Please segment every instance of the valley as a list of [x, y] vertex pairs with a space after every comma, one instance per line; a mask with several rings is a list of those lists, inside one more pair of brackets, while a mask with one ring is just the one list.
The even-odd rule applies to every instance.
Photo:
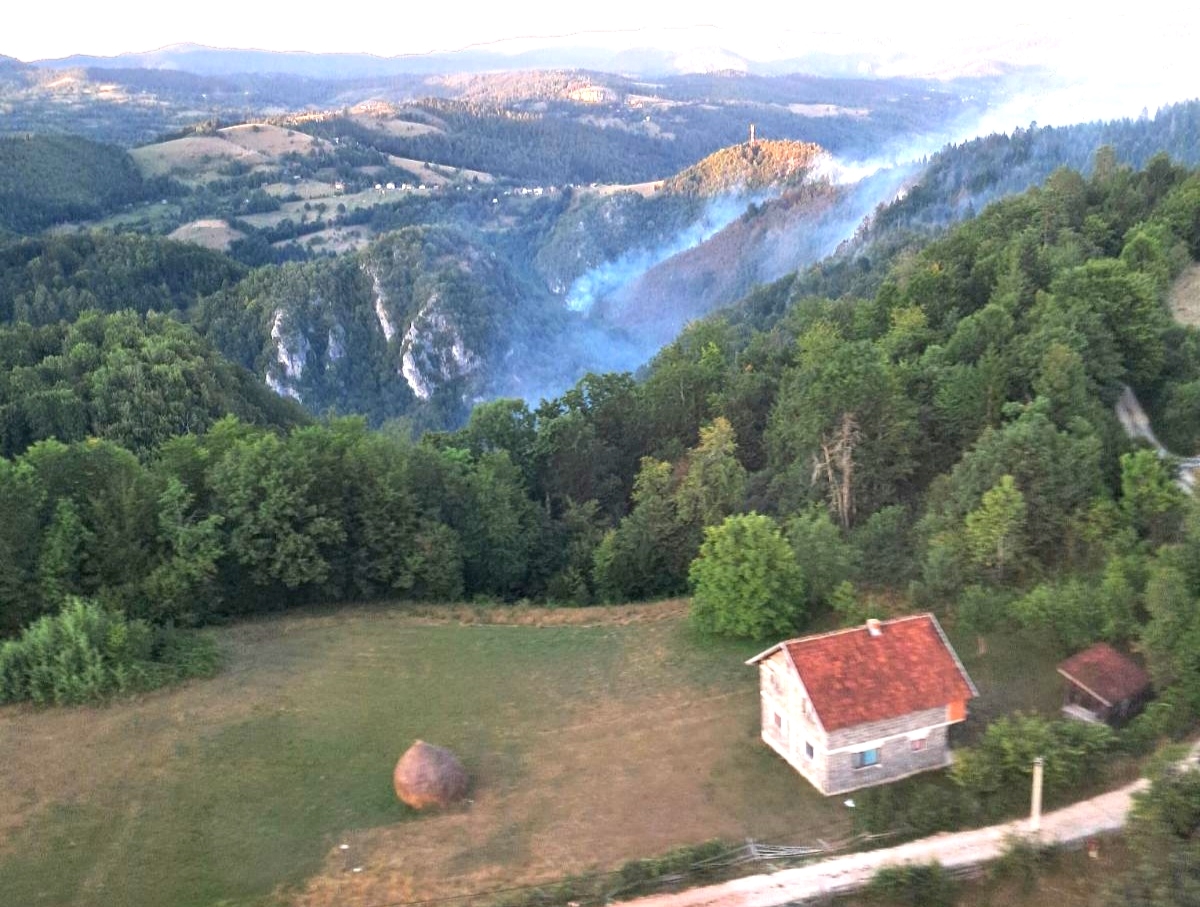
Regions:
[[[534, 402], [563, 392], [587, 373], [639, 369], [686, 324], [842, 250], [848, 263], [867, 242], [885, 245], [975, 211], [998, 193], [1029, 186], [1065, 162], [1084, 167], [1094, 143], [1115, 135], [1123, 158], [1153, 145], [1103, 126], [1020, 134], [986, 153], [1004, 157], [1004, 166], [953, 163], [964, 153], [951, 145], [930, 161], [858, 168], [845, 153], [880, 156], [877, 133], [889, 104], [906, 112], [894, 127], [948, 132], [968, 114], [920, 85], [899, 82], [892, 101], [867, 83], [797, 78], [676, 77], [636, 83], [598, 74], [554, 72], [437, 79], [443, 97], [390, 99], [387, 92], [335, 110], [282, 113], [240, 123], [221, 112], [166, 139], [137, 145], [122, 159], [111, 145], [63, 149], [55, 172], [38, 179], [63, 185], [67, 203], [29, 222], [55, 221], [56, 234], [93, 230], [135, 232], [198, 244], [249, 266], [295, 268], [285, 295], [237, 316], [241, 337], [215, 341], [224, 353], [312, 411], [364, 411], [374, 423], [403, 416], [429, 427], [458, 426], [476, 401], [515, 395]], [[487, 269], [466, 265], [479, 294], [471, 315], [432, 286], [421, 299], [396, 288], [366, 294], [335, 259], [355, 259], [376, 288], [384, 287], [372, 248], [398, 229], [442, 234]], [[83, 165], [96, 148], [136, 175], [110, 200], [75, 200], [72, 178], [96, 184]], [[1180, 107], [1147, 124], [1187, 158], [1197, 111]], [[679, 158], [720, 136], [742, 139], [695, 160]], [[247, 305], [245, 293], [206, 303], [208, 325], [222, 319], [213, 306]], [[327, 348], [368, 366], [349, 381]], [[657, 117], [673, 125], [652, 135], [629, 126]], [[72, 221], [68, 212], [86, 208], [99, 215]], [[318, 284], [339, 288], [317, 300], [311, 295]], [[986, 105], [989, 94], [975, 86], [974, 103]], [[1022, 160], [1017, 183], [1008, 162]], [[760, 138], [746, 141], [752, 122]]]

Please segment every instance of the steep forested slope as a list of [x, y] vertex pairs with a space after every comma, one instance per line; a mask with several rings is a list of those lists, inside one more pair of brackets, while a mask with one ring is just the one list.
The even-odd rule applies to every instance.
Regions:
[[[1012, 134], [993, 134], [946, 147], [926, 161], [891, 176], [885, 171], [874, 176], [876, 202], [860, 194], [860, 210], [871, 215], [856, 231], [848, 230], [843, 248], [836, 255], [799, 274], [801, 294], [837, 296], [873, 295], [887, 271], [887, 263], [914, 252], [951, 224], [973, 217], [991, 201], [1046, 183], [1060, 167], [1087, 175], [1111, 176], [1128, 168], [1147, 168], [1160, 174], [1150, 181], [1159, 183], [1168, 178], [1172, 163], [1194, 166], [1200, 163], [1200, 100], [1163, 107], [1153, 118], [1086, 123], [1071, 126], [1016, 129]], [[749, 301], [742, 314], [762, 327], [779, 314], [777, 295], [768, 294]], [[1078, 195], [1073, 174], [1062, 174], [1056, 190], [1048, 182], [1047, 189]], [[1126, 197], [1111, 204], [1134, 210], [1141, 201]], [[1103, 247], [1110, 249], [1118, 237], [1107, 237]], [[772, 299], [773, 315], [763, 308]], [[1128, 215], [1121, 220], [1128, 227]]]
[[24, 324], [0, 327], [0, 452], [11, 457], [37, 441], [52, 438], [72, 443], [90, 437], [107, 438], [139, 454], [146, 454], [174, 436], [203, 432], [224, 415], [233, 414], [250, 423], [288, 427], [308, 421], [302, 409], [281, 399], [249, 373], [228, 362], [190, 328], [159, 314], [140, 317], [131, 311], [109, 316], [90, 311], [72, 323], [60, 322], [39, 328]]
[[362, 254], [331, 261], [260, 270], [241, 283], [204, 301], [200, 321], [204, 332], [237, 361], [263, 375], [278, 392], [299, 398], [313, 411], [364, 412], [377, 421], [411, 412], [421, 403], [426, 425], [452, 424], [465, 418], [466, 407], [492, 383], [521, 336], [532, 336], [555, 314], [547, 298], [522, 285], [509, 263], [471, 237], [446, 227], [404, 227], [374, 244]]
[[87, 234], [37, 237], [0, 245], [0, 322], [14, 321], [42, 325], [75, 318], [88, 309], [111, 312], [129, 308], [140, 313], [188, 311], [198, 299], [244, 277], [246, 269], [226, 256], [188, 244], [134, 234], [115, 235], [98, 231]]
[[0, 137], [0, 228], [22, 233], [33, 232], [60, 222], [96, 217], [119, 206], [146, 199], [156, 192], [155, 186], [146, 184], [128, 153], [119, 148], [71, 136], [28, 136], [13, 138]]

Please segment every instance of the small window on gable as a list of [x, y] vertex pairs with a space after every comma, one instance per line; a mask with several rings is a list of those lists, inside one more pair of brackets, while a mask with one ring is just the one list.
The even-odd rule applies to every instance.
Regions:
[[814, 755], [814, 748], [812, 744], [806, 741], [805, 744], [805, 758], [812, 759]]
[[880, 748], [874, 748], [868, 750], [852, 753], [852, 768], [859, 769], [879, 764], [880, 758]]
[[782, 730], [783, 724], [783, 719], [781, 713], [774, 713], [774, 722], [777, 729]]

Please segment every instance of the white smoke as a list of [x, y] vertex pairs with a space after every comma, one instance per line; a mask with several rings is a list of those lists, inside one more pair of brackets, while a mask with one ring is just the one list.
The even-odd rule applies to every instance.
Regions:
[[701, 217], [668, 241], [656, 247], [630, 250], [615, 259], [596, 266], [574, 280], [566, 295], [566, 305], [571, 311], [588, 314], [597, 301], [615, 292], [662, 262], [697, 246], [713, 236], [745, 212], [749, 205], [763, 201], [763, 196], [735, 196], [718, 197], [709, 203]]

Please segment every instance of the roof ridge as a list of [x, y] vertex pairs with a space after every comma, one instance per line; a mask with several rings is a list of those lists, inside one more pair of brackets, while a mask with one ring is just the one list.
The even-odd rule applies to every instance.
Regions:
[[933, 625], [946, 649], [952, 658], [959, 672], [967, 684], [972, 693], [975, 697], [979, 696], [978, 689], [971, 678], [944, 630], [941, 626], [935, 615], [931, 613], [929, 615], [932, 621]]
[[933, 612], [921, 612], [881, 621], [881, 638], [868, 640], [868, 626], [864, 624], [780, 642], [747, 662], [752, 665], [782, 650], [789, 666], [804, 685], [818, 720], [827, 732], [926, 709], [938, 708], [954, 700], [969, 700], [980, 694]]
[[[775, 644], [779, 646], [785, 646], [794, 643], [828, 638], [833, 636], [866, 630], [866, 623], [861, 623], [854, 626], [842, 628], [818, 634], [814, 634], [788, 639]], [[887, 626], [915, 619], [926, 618], [937, 621], [932, 612], [922, 612], [916, 614], [904, 615], [879, 621], [881, 626]]]

